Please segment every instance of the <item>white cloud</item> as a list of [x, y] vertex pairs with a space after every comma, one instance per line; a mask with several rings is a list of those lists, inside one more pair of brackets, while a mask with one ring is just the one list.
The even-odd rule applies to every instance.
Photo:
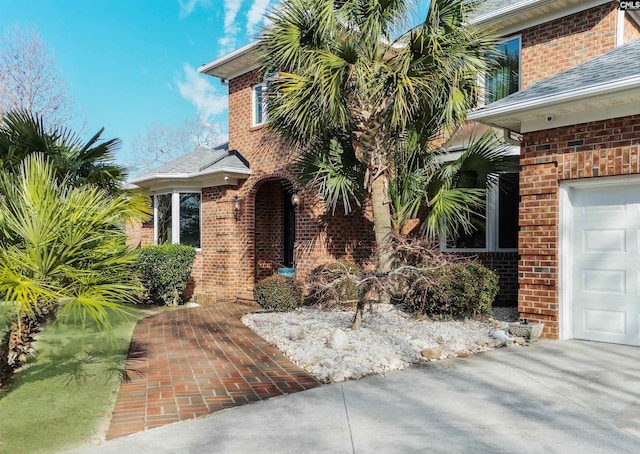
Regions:
[[222, 93], [222, 84], [220, 89], [204, 78], [207, 76], [200, 75], [196, 69], [185, 63], [183, 67], [185, 77], [181, 80], [176, 79], [176, 84], [181, 95], [185, 99], [189, 101], [197, 108], [198, 114], [202, 121], [210, 121], [211, 118], [226, 111], [228, 102], [226, 93]]
[[232, 31], [237, 33], [237, 26], [235, 26], [235, 20], [242, 4], [242, 1], [236, 0], [224, 0], [224, 7], [225, 11], [224, 24], [225, 32], [229, 32]]
[[179, 12], [181, 18], [189, 16], [193, 11], [198, 4], [205, 6], [209, 6], [209, 0], [178, 0], [178, 4], [180, 5], [180, 14]]
[[225, 36], [217, 40], [219, 48], [218, 51], [218, 55], [221, 56], [225, 55], [238, 48], [238, 40], [233, 36]]
[[224, 0], [224, 7], [225, 12], [224, 19], [224, 31], [225, 35], [218, 40], [219, 50], [219, 55], [223, 55], [228, 53], [237, 48], [237, 41], [236, 36], [240, 31], [236, 21], [238, 13], [242, 5], [242, 1], [238, 0]]
[[257, 27], [264, 21], [264, 17], [269, 6], [271, 0], [254, 0], [247, 15], [247, 19], [246, 28], [247, 35], [253, 38], [257, 30]]

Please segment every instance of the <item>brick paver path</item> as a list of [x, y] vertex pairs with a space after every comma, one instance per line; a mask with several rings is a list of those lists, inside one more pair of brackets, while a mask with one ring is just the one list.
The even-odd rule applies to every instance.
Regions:
[[212, 306], [179, 309], [158, 314], [141, 320], [135, 328], [126, 368], [129, 382], [122, 383], [106, 439], [111, 439], [162, 425], [193, 418], [220, 410], [279, 395], [317, 387], [320, 383], [285, 357], [280, 352], [242, 324], [240, 318], [248, 312], [259, 309], [259, 306], [228, 303], [220, 303]]

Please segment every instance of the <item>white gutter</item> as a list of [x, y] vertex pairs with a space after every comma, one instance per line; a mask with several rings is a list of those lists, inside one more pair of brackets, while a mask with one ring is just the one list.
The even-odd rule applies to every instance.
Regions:
[[198, 73], [207, 73], [211, 70], [219, 66], [223, 65], [232, 61], [248, 53], [256, 47], [257, 47], [257, 41], [254, 41], [220, 58], [209, 63], [203, 65], [198, 68]]
[[486, 118], [507, 114], [512, 114], [520, 112], [544, 107], [569, 101], [574, 101], [599, 95], [605, 95], [619, 91], [640, 87], [640, 76], [634, 76], [612, 82], [594, 85], [580, 89], [560, 93], [548, 96], [544, 96], [517, 103], [507, 104], [504, 106], [488, 107], [477, 110], [468, 114], [468, 119], [476, 121]]
[[221, 173], [227, 173], [233, 175], [251, 175], [252, 173], [250, 169], [240, 169], [232, 167], [219, 167], [217, 168], [195, 173], [161, 173], [143, 177], [139, 177], [130, 181], [130, 184], [136, 184], [148, 181], [162, 179], [170, 179], [174, 180], [187, 179], [191, 179]]
[[[521, 0], [515, 2], [504, 8], [476, 16], [471, 19], [470, 23], [480, 27], [490, 26], [502, 22], [513, 22], [505, 29], [500, 30], [502, 34], [509, 34], [545, 22], [607, 3], [613, 0], [584, 0], [577, 2], [563, 4], [563, 6], [557, 7], [558, 0]], [[544, 17], [544, 20], [536, 19], [522, 19], [528, 13], [544, 9], [552, 11], [543, 14], [539, 17]]]
[[516, 16], [522, 13], [522, 10], [533, 9], [546, 3], [555, 3], [556, 0], [521, 0], [521, 1], [510, 4], [508, 8], [499, 9], [483, 15], [476, 16], [469, 22], [473, 24], [480, 24], [486, 22], [492, 22], [512, 16]]

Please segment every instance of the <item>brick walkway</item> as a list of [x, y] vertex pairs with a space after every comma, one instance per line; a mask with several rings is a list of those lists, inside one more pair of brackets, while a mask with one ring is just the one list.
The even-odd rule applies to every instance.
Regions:
[[213, 306], [179, 309], [158, 314], [141, 320], [135, 328], [126, 368], [130, 381], [121, 385], [108, 433], [107, 440], [159, 426], [200, 416], [224, 409], [283, 394], [292, 393], [320, 386], [319, 382], [291, 362], [276, 349], [241, 323], [241, 316], [260, 307], [227, 303], [219, 303]]

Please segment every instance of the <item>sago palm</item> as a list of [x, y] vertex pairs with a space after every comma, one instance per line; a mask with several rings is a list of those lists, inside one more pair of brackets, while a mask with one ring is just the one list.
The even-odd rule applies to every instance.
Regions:
[[124, 221], [145, 218], [146, 201], [131, 195], [110, 196], [105, 190], [89, 186], [75, 187], [56, 179], [54, 165], [41, 154], [30, 154], [15, 170], [14, 174], [4, 173], [0, 175], [0, 299], [14, 306], [18, 317], [7, 339], [8, 344], [3, 346], [1, 369], [19, 364], [24, 353], [20, 344], [22, 323], [31, 326], [48, 313], [74, 317], [82, 322], [90, 318], [103, 328], [109, 329], [108, 309], [119, 309], [122, 302], [133, 301], [141, 286], [131, 274], [131, 266], [136, 255], [125, 246]]

